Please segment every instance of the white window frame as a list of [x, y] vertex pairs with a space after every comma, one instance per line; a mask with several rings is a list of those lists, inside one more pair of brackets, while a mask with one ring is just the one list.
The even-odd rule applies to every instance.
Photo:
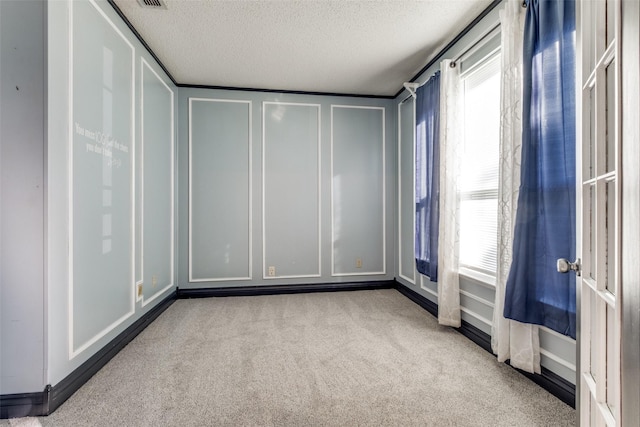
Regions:
[[[496, 268], [493, 272], [476, 266], [464, 264], [461, 259], [458, 271], [460, 275], [474, 280], [484, 285], [495, 287], [496, 283], [497, 261], [496, 262]], [[462, 85], [464, 85], [464, 80], [477, 72], [494, 60], [500, 61], [501, 47], [496, 47], [480, 59], [473, 63], [468, 69], [463, 71], [460, 77]], [[480, 190], [465, 192], [459, 191], [459, 199], [461, 202], [464, 196], [478, 200], [491, 200], [495, 199], [497, 210], [498, 200], [499, 182], [494, 190]], [[498, 241], [497, 223], [496, 228], [495, 243], [497, 252]], [[466, 134], [463, 139], [466, 145]], [[465, 96], [464, 89], [461, 96]], [[466, 133], [466, 126], [463, 130]], [[462, 112], [464, 118], [464, 109]]]

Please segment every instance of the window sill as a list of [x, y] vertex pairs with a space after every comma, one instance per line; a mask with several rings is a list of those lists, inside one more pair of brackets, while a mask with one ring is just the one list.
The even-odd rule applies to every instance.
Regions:
[[495, 288], [496, 284], [496, 277], [476, 270], [465, 267], [459, 267], [459, 275], [460, 275], [473, 280], [484, 286], [491, 288]]

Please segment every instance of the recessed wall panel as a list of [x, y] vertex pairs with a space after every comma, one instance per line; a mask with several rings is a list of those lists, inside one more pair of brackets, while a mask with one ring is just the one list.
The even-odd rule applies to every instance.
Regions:
[[278, 277], [320, 277], [320, 157], [319, 153], [320, 133], [320, 106], [313, 104], [293, 104], [264, 102], [263, 108], [263, 278]]
[[251, 147], [251, 103], [247, 101], [233, 101], [190, 98], [189, 103], [189, 178], [190, 193], [189, 228], [189, 266], [191, 282], [234, 280], [247, 280], [251, 278], [251, 165], [250, 157]]
[[134, 215], [133, 194], [134, 135], [135, 123], [133, 106], [134, 86], [134, 48], [95, 4], [88, 2], [74, 2], [70, 5], [73, 37], [70, 58], [70, 85], [71, 89], [70, 140], [70, 243], [71, 249], [70, 274], [70, 357], [74, 356], [112, 329], [133, 312], [133, 249]]
[[385, 198], [384, 109], [379, 107], [334, 106], [332, 108], [332, 245], [332, 273], [337, 276], [385, 274]]
[[399, 121], [398, 176], [399, 194], [398, 198], [399, 208], [399, 276], [415, 284], [414, 236], [415, 232], [414, 215], [415, 217], [414, 174], [414, 102], [412, 98], [399, 105]]
[[141, 68], [142, 78], [141, 126], [142, 186], [142, 214], [143, 220], [141, 226], [143, 245], [141, 254], [142, 260], [143, 305], [149, 302], [173, 284], [174, 223], [173, 212], [174, 188], [173, 184], [174, 172], [174, 135], [173, 92], [143, 59]]

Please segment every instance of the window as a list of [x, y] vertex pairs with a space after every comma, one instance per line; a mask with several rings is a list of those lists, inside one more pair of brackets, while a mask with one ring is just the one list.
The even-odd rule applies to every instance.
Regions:
[[500, 58], [499, 49], [494, 51], [472, 65], [463, 68], [461, 92], [463, 99], [463, 132], [464, 148], [462, 156], [460, 183], [460, 273], [494, 284], [497, 265], [498, 205], [500, 120]]

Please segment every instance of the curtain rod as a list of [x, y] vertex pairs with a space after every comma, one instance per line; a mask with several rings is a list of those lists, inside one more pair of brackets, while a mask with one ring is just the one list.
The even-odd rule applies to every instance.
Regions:
[[[486, 31], [467, 48], [461, 53], [451, 60], [450, 67], [455, 67], [457, 62], [463, 57], [468, 54], [473, 53], [473, 51], [477, 50], [479, 44], [494, 33], [500, 26], [500, 21], [498, 23]], [[527, 8], [527, 0], [523, 0], [521, 4], [522, 8]]]
[[[436, 73], [435, 73], [428, 78], [425, 82], [417, 86], [410, 95], [401, 101], [400, 104], [402, 104], [411, 98], [415, 98], [415, 90], [418, 90], [416, 89], [423, 86], [427, 83], [432, 79], [438, 71], [436, 71]], [[405, 88], [410, 89], [406, 86], [408, 83], [413, 83], [415, 82], [410, 82], [406, 83], [405, 82]]]
[[408, 100], [414, 97], [411, 94], [405, 98], [401, 101], [400, 100], [400, 104], [402, 104], [406, 102]]
[[[453, 59], [451, 61], [451, 67], [455, 67], [456, 63], [463, 57], [479, 47], [479, 44], [484, 41], [487, 37], [491, 36], [500, 26], [500, 23], [497, 23], [489, 29], [481, 34], [480, 36], [458, 55]], [[410, 95], [399, 103], [402, 104], [412, 97], [412, 95]], [[420, 87], [426, 84], [430, 80], [432, 76], [419, 86]], [[523, 7], [525, 7], [524, 4], [523, 2]]]
[[453, 59], [451, 61], [450, 65], [452, 68], [456, 66], [457, 62], [462, 58], [475, 52], [480, 47], [479, 45], [486, 39], [494, 34], [500, 27], [500, 23], [498, 23], [486, 31], [479, 37], [469, 46], [459, 54]]
[[[461, 53], [451, 60], [451, 67], [455, 67], [457, 62], [464, 56], [468, 54], [473, 50], [477, 49], [478, 45], [488, 37], [502, 25], [499, 22], [487, 30], [483, 33], [468, 47]], [[523, 8], [528, 8], [528, 0], [523, 0], [521, 4]], [[403, 100], [399, 103], [402, 104], [412, 97], [412, 95], [410, 95]], [[420, 87], [427, 83], [431, 77], [424, 82], [420, 86]]]

